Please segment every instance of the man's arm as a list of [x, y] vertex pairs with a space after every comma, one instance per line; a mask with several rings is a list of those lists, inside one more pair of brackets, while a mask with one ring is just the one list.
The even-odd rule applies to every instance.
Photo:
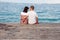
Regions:
[[38, 17], [36, 17], [36, 24], [40, 24], [38, 22]]
[[38, 22], [38, 17], [37, 13], [35, 13], [36, 19], [36, 24], [40, 24]]

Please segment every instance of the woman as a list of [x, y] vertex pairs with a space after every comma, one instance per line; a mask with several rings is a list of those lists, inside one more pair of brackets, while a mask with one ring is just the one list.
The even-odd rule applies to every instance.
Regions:
[[29, 8], [26, 6], [23, 11], [22, 13], [21, 11], [21, 19], [20, 23], [23, 24], [28, 24], [28, 13], [27, 13]]

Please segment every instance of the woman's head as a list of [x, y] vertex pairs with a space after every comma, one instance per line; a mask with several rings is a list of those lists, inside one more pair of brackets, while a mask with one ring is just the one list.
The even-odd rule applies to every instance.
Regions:
[[30, 7], [25, 6], [25, 7], [23, 11], [23, 12], [27, 13], [29, 8]]

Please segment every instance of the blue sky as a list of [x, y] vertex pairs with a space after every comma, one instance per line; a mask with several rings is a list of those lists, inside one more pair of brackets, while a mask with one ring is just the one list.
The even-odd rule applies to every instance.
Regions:
[[43, 3], [53, 4], [60, 3], [60, 0], [0, 0], [0, 2], [8, 2], [19, 3], [36, 3], [40, 4]]

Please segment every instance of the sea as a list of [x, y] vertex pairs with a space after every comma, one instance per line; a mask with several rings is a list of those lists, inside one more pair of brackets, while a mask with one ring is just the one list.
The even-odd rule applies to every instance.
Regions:
[[60, 23], [60, 4], [38, 4], [26, 3], [10, 3], [0, 2], [0, 23], [7, 23], [12, 22], [12, 23], [16, 22], [20, 22], [20, 14], [23, 10], [25, 6], [31, 7], [29, 6], [34, 5], [36, 13], [38, 14], [38, 19], [39, 23]]

